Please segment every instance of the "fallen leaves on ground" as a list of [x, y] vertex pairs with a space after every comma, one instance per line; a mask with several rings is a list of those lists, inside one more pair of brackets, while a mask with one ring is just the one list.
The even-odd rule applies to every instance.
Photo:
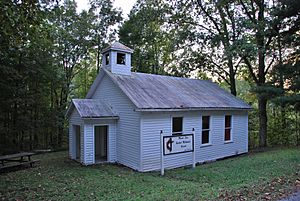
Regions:
[[251, 199], [258, 200], [273, 201], [281, 199], [289, 196], [293, 193], [299, 191], [300, 191], [300, 178], [297, 178], [299, 174], [300, 173], [296, 173], [294, 177], [290, 178], [284, 177], [277, 178], [270, 182], [264, 183], [263, 181], [259, 186], [255, 186], [245, 187], [242, 190], [240, 189], [236, 191], [227, 192], [229, 191], [222, 192], [220, 193], [218, 198], [221, 200], [230, 201], [240, 201], [253, 200]]

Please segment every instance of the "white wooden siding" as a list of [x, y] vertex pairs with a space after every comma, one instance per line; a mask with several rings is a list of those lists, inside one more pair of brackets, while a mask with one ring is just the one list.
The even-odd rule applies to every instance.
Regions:
[[[130, 75], [131, 73], [131, 55], [132, 54], [123, 52], [117, 51], [111, 51], [110, 54], [110, 61], [108, 65], [105, 64], [105, 59], [103, 59], [102, 65], [109, 69], [112, 73], [126, 75]], [[126, 57], [125, 60], [125, 65], [123, 65], [117, 64], [117, 52], [124, 53]]]
[[117, 121], [116, 136], [116, 148], [117, 146], [116, 155], [116, 160], [120, 163], [137, 170], [141, 169], [140, 168], [140, 114], [134, 111], [135, 107], [131, 101], [124, 94], [111, 80], [107, 75], [105, 75], [99, 85], [92, 97], [92, 98], [99, 99], [111, 106], [112, 106], [112, 110], [118, 114], [119, 118]]
[[[210, 131], [211, 139], [211, 146], [207, 146], [201, 147], [197, 150], [196, 154], [196, 158], [197, 162], [204, 162], [238, 154], [244, 153], [248, 151], [248, 116], [246, 112], [239, 111], [241, 112], [213, 112], [211, 115], [211, 133]], [[228, 143], [224, 142], [225, 128], [225, 115], [232, 115], [232, 123], [231, 128], [232, 126], [231, 132], [232, 142]], [[210, 115], [206, 111], [203, 115]], [[199, 139], [200, 137], [200, 131], [199, 133]], [[201, 121], [200, 128], [202, 124]]]
[[85, 124], [85, 137], [86, 145], [87, 146], [85, 150], [85, 164], [87, 165], [96, 163], [95, 162], [95, 153], [94, 146], [95, 148], [94, 127], [97, 126], [108, 126], [108, 162], [116, 162], [116, 120], [105, 120], [97, 119], [99, 120], [93, 119], [95, 120], [84, 120]]
[[92, 164], [94, 163], [93, 154], [93, 131], [92, 129], [93, 125], [85, 123], [84, 124], [84, 132], [82, 144], [83, 146], [83, 153], [82, 151], [83, 157], [83, 163], [86, 165]]
[[116, 162], [117, 158], [116, 153], [116, 121], [114, 120], [115, 121], [111, 124], [107, 124], [109, 125], [109, 131], [108, 129], [109, 134], [108, 139], [109, 146], [108, 153], [108, 161], [111, 162]]
[[[160, 131], [162, 130], [165, 135], [169, 135], [172, 131], [171, 123], [172, 119], [172, 116], [183, 116], [183, 132], [191, 134], [193, 126], [191, 126], [191, 120], [193, 120], [193, 117], [189, 117], [181, 113], [163, 113], [159, 113], [145, 114], [142, 117], [142, 148], [142, 171], [147, 171], [156, 170], [160, 168]], [[168, 155], [164, 157], [165, 163], [165, 168], [173, 168], [191, 164], [192, 162], [192, 153], [184, 153], [182, 154]]]
[[[162, 113], [164, 112], [156, 113], [145, 113], [142, 115], [141, 126], [142, 137], [141, 158], [141, 171], [147, 171], [158, 170], [160, 167], [160, 130], [163, 130], [165, 135], [170, 135], [171, 131], [171, 116], [183, 116], [183, 128], [185, 134], [191, 134], [193, 127], [195, 130], [195, 141], [196, 161], [201, 162], [213, 160], [237, 154], [248, 152], [248, 120], [247, 113], [242, 111], [238, 112], [211, 112], [205, 111], [207, 112], [184, 112]], [[185, 153], [183, 154], [178, 154], [165, 156], [165, 168], [173, 168], [192, 164], [192, 153]], [[207, 115], [211, 116], [211, 128], [210, 132], [211, 138], [211, 145], [209, 146], [200, 147], [200, 138], [202, 127], [202, 115]], [[232, 131], [233, 143], [224, 143], [225, 114], [232, 115]]]
[[73, 126], [76, 125], [80, 126], [80, 130], [82, 133], [83, 127], [82, 128], [83, 121], [81, 119], [79, 114], [75, 108], [70, 116], [69, 121], [69, 157], [72, 159], [76, 159], [76, 136], [75, 136], [76, 134]]

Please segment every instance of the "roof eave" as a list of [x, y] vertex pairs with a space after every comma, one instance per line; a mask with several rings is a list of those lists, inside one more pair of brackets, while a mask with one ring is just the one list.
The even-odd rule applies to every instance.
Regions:
[[131, 49], [125, 49], [119, 48], [110, 47], [103, 49], [101, 52], [101, 54], [103, 54], [111, 50], [115, 51], [119, 51], [128, 53], [132, 53], [135, 52]]
[[119, 116], [105, 116], [97, 117], [93, 116], [95, 117], [80, 117], [84, 120], [88, 120], [99, 119], [103, 120], [106, 119], [119, 119]]
[[214, 111], [218, 110], [220, 111], [237, 110], [248, 111], [253, 109], [252, 107], [248, 108], [244, 108], [226, 107], [199, 107], [195, 108], [139, 108], [135, 109], [135, 111], [140, 112], [168, 112], [185, 111], [201, 111], [199, 110], [206, 111]]
[[70, 117], [71, 113], [73, 110], [75, 106], [74, 105], [72, 99], [65, 113], [65, 118], [69, 119], [68, 118]]
[[105, 74], [106, 73], [101, 73], [105, 70], [102, 70], [105, 68], [101, 67], [100, 73], [97, 76], [89, 90], [85, 98], [88, 99], [92, 98], [93, 94], [94, 94], [99, 84], [102, 80]]

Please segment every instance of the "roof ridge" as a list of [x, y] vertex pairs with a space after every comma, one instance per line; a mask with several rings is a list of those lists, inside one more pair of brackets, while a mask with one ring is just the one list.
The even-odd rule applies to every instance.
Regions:
[[158, 76], [171, 78], [180, 79], [195, 80], [210, 82], [216, 84], [216, 83], [210, 80], [200, 79], [196, 78], [184, 77], [180, 77], [169, 75], [154, 74], [139, 72], [132, 72], [132, 74], [139, 74], [143, 75]]

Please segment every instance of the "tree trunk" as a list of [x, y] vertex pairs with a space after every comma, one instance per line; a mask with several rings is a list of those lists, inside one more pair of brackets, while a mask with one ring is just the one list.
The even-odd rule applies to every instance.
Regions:
[[262, 147], [266, 147], [267, 145], [267, 113], [266, 109], [267, 105], [267, 99], [265, 97], [261, 96], [259, 96], [258, 99], [259, 117], [259, 146]]
[[63, 140], [64, 130], [63, 125], [61, 126], [59, 126], [58, 130], [58, 134], [57, 145], [60, 149], [63, 145]]
[[[279, 71], [280, 75], [280, 87], [284, 92], [284, 83], [282, 69], [283, 61], [282, 54], [281, 37], [279, 33], [278, 39], [278, 43], [279, 57], [279, 63], [280, 67]], [[281, 111], [281, 130], [283, 137], [284, 135], [285, 142], [284, 142], [287, 146], [288, 142], [288, 135], [283, 132], [285, 131], [287, 126], [286, 125], [286, 118], [285, 105], [281, 103], [280, 105]]]
[[[265, 27], [265, 20], [264, 11], [265, 9], [264, 0], [262, 0], [257, 2], [258, 8], [259, 6], [258, 19], [258, 26], [259, 24], [256, 34], [256, 40], [258, 48], [258, 84], [257, 82], [258, 87], [263, 86], [265, 83], [266, 78], [265, 65], [265, 58], [266, 54], [265, 45], [265, 38], [266, 36], [263, 28]], [[267, 98], [266, 96], [262, 94], [258, 94], [258, 100], [259, 118], [259, 122], [260, 126], [259, 131], [259, 139], [260, 137], [259, 143], [260, 147], [264, 147], [267, 146], [267, 113], [266, 109], [267, 105]]]
[[229, 69], [230, 83], [230, 87], [231, 95], [232, 93], [235, 97], [237, 95], [236, 84], [235, 75], [234, 68], [232, 60], [232, 57], [229, 57], [228, 60], [229, 63], [228, 64]]
[[299, 132], [300, 128], [299, 130], [300, 126], [298, 125], [300, 125], [299, 116], [300, 112], [296, 111], [296, 127], [295, 125], [296, 129], [297, 141], [297, 146], [299, 146], [300, 144], [300, 130]]
[[229, 74], [230, 90], [232, 95], [233, 94], [235, 96], [237, 95], [236, 86], [235, 76], [236, 74], [234, 70], [233, 58], [231, 50], [230, 38], [227, 25], [228, 23], [225, 16], [226, 16], [223, 10], [223, 8], [218, 6], [217, 8], [220, 14], [222, 26], [224, 30], [224, 33], [220, 32], [218, 33], [222, 35], [224, 34], [221, 41], [224, 46], [225, 50], [226, 57], [228, 62]]
[[101, 43], [100, 37], [98, 34], [97, 39], [98, 37], [97, 53], [97, 65], [96, 63], [97, 67], [97, 75], [99, 73], [101, 65], [100, 63], [101, 59], [100, 57], [101, 55], [100, 43]]
[[100, 48], [98, 45], [97, 54], [97, 75], [99, 73], [100, 69], [100, 57], [101, 53]]

